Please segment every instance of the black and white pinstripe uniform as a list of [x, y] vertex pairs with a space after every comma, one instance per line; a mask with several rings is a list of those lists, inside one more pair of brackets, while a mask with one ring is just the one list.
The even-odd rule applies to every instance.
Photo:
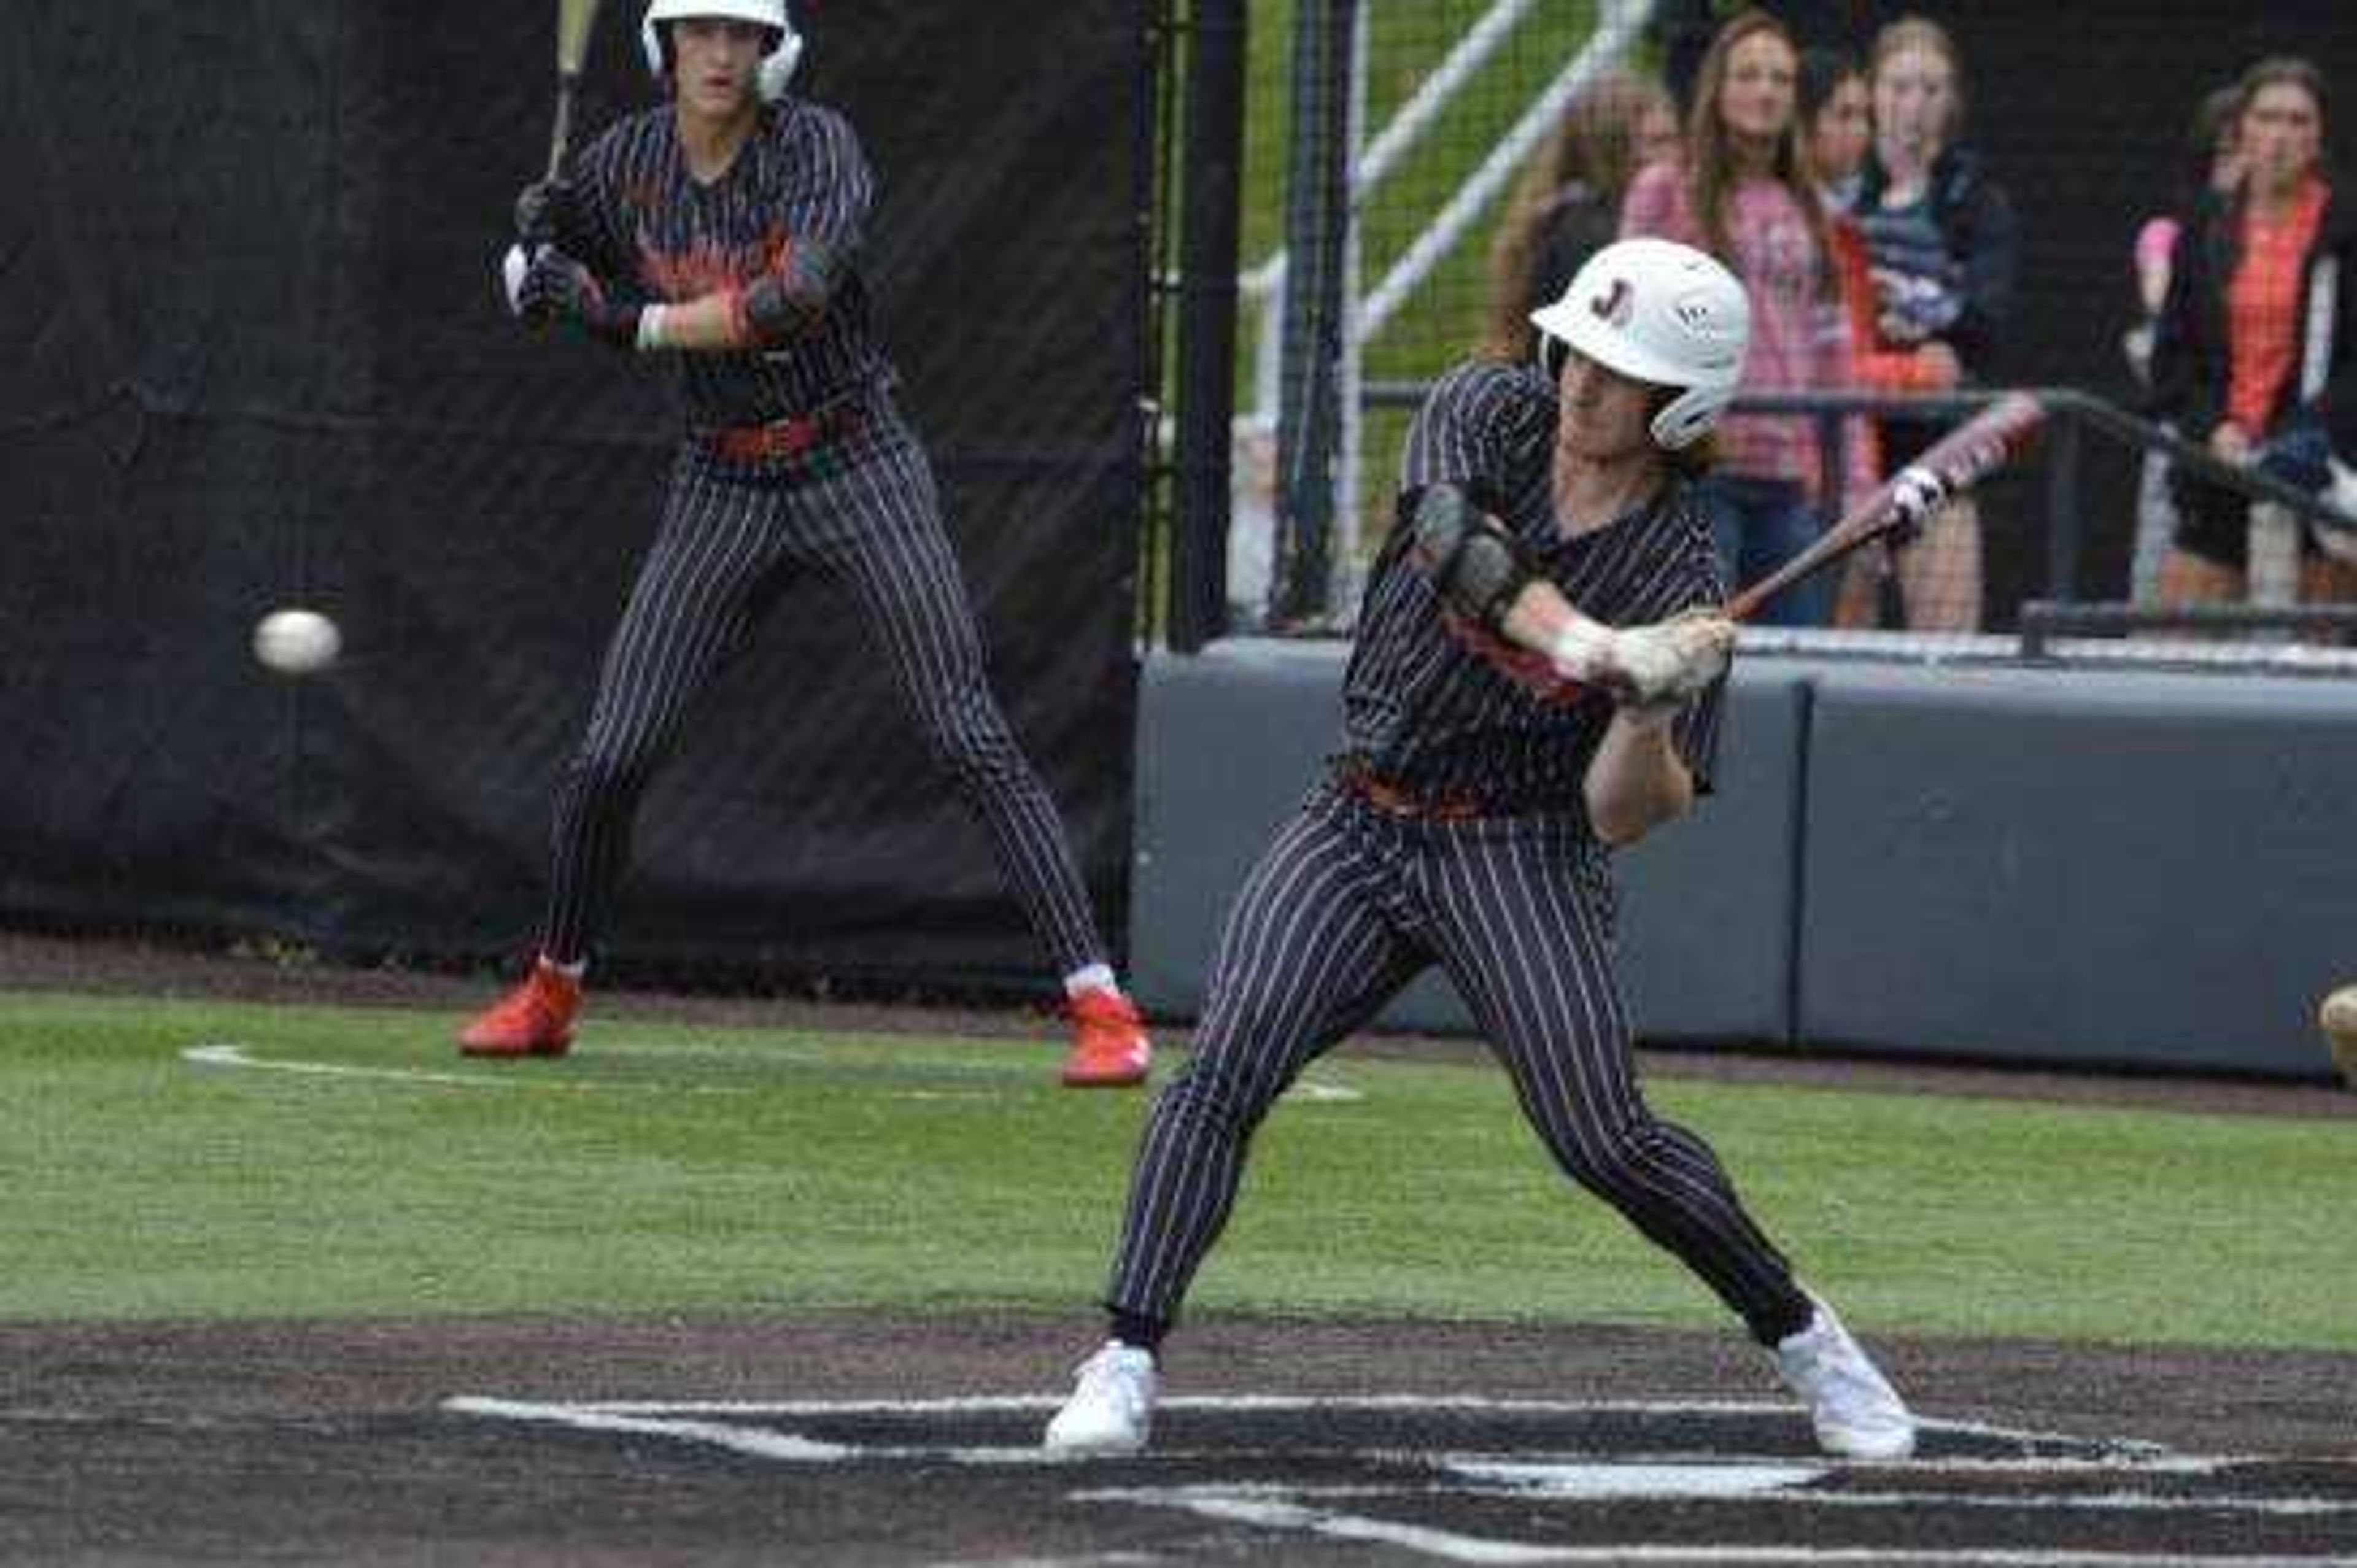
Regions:
[[[1344, 743], [1333, 776], [1316, 786], [1249, 875], [1227, 918], [1192, 1061], [1158, 1096], [1143, 1139], [1107, 1300], [1115, 1314], [1167, 1324], [1228, 1217], [1254, 1129], [1305, 1066], [1361, 1025], [1419, 971], [1437, 962], [1452, 981], [1512, 1078], [1523, 1109], [1562, 1169], [1691, 1266], [1769, 1344], [1803, 1326], [1811, 1310], [1784, 1261], [1746, 1214], [1715, 1156], [1698, 1137], [1651, 1115], [1632, 1078], [1630, 1029], [1613, 967], [1613, 896], [1606, 853], [1586, 822], [1580, 782], [1611, 715], [1602, 696], [1568, 694], [1537, 670], [1454, 633], [1401, 528], [1386, 544], [1370, 581], [1344, 690]], [[1649, 507], [1568, 540], [1555, 528], [1550, 472], [1558, 403], [1538, 372], [1476, 364], [1453, 372], [1436, 389], [1410, 433], [1404, 473], [1408, 492], [1441, 480], [1464, 484], [1515, 531], [1545, 574], [1590, 616], [1617, 626], [1650, 621], [1721, 598], [1708, 530], [1676, 484]], [[1714, 685], [1675, 724], [1674, 741], [1701, 787], [1708, 786], [1724, 689]], [[1392, 798], [1386, 811], [1349, 780], [1372, 775]], [[1430, 809], [1401, 815], [1399, 790]]]
[[[689, 429], [673, 466], [662, 520], [608, 649], [587, 733], [561, 781], [554, 834], [554, 875], [543, 950], [559, 961], [579, 958], [597, 936], [629, 854], [631, 821], [645, 784], [673, 747], [694, 702], [747, 642], [789, 577], [815, 571], [849, 595], [858, 621], [881, 650], [931, 755], [986, 826], [1009, 882], [1064, 974], [1106, 957], [1056, 808], [1011, 733], [986, 682], [979, 628], [943, 528], [931, 466], [893, 397], [896, 378], [876, 338], [856, 258], [874, 193], [873, 177], [852, 127], [836, 113], [791, 98], [770, 107], [725, 174], [707, 185], [690, 177], [672, 110], [658, 107], [616, 124], [582, 155], [575, 175], [580, 199], [560, 240], [611, 288], [655, 301], [694, 299], [776, 275], [824, 304], [791, 336], [761, 351], [677, 355]], [[785, 423], [815, 441], [804, 450], [746, 450], [730, 435]]]

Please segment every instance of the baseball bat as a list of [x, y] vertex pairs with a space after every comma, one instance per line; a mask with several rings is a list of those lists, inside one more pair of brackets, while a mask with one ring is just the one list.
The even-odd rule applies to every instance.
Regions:
[[549, 179], [559, 177], [571, 136], [575, 105], [599, 0], [558, 0], [557, 51], [557, 90], [548, 170]]
[[1943, 498], [1964, 489], [2001, 466], [2023, 448], [2043, 422], [2045, 411], [2032, 395], [2010, 393], [1946, 435], [1800, 553], [1728, 599], [1725, 613], [1735, 620], [1746, 619], [1776, 594], [1839, 561], [1900, 525], [1904, 520], [1900, 501], [1903, 488], [1922, 486], [1926, 475]]

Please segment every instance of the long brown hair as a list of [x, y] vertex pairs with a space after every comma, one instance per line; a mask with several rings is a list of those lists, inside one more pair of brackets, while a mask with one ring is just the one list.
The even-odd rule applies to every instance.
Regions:
[[1717, 33], [1698, 69], [1685, 140], [1685, 165], [1690, 203], [1706, 248], [1738, 273], [1741, 270], [1731, 241], [1727, 216], [1737, 173], [1732, 146], [1719, 107], [1734, 48], [1752, 37], [1766, 34], [1781, 40], [1796, 63], [1795, 109], [1771, 159], [1771, 176], [1787, 188], [1803, 216], [1816, 250], [1821, 294], [1839, 287], [1830, 233], [1803, 138], [1802, 119], [1798, 109], [1797, 70], [1800, 55], [1788, 27], [1771, 14], [1753, 6], [1737, 14]]
[[1600, 205], [1616, 213], [1637, 171], [1640, 134], [1648, 112], [1671, 105], [1669, 95], [1657, 82], [1624, 70], [1604, 71], [1572, 100], [1546, 144], [1523, 171], [1490, 252], [1491, 300], [1485, 353], [1513, 360], [1529, 354], [1534, 333], [1526, 313], [1544, 302], [1530, 297], [1533, 263], [1544, 234], [1568, 187], [1582, 185]]

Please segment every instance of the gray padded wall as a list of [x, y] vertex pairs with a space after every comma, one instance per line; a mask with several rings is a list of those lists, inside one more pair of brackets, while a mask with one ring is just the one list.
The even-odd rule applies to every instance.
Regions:
[[1798, 1026], [1809, 1043], [2009, 1058], [2320, 1075], [2328, 1066], [2312, 1018], [2317, 997], [2357, 971], [2357, 699], [2344, 683], [2220, 676], [1890, 670], [1849, 666], [1819, 680], [1811, 735]]
[[[1134, 987], [1157, 1018], [1193, 1018], [1228, 903], [1278, 822], [1299, 800], [1339, 737], [1339, 690], [1346, 646], [1237, 638], [1192, 656], [1154, 655], [1140, 687], [1130, 947]], [[1621, 856], [1623, 976], [1639, 1031], [1651, 1039], [1790, 1040], [1799, 746], [1809, 691], [1794, 672], [1766, 664], [1739, 670], [1721, 744], [1721, 789], [1692, 815]], [[1381, 1017], [1385, 1027], [1453, 1033], [1468, 1032], [1471, 1023], [1446, 983], [1429, 974], [1405, 992]]]

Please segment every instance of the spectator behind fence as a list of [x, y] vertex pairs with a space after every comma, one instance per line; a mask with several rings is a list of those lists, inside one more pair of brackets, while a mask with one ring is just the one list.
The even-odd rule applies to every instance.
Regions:
[[[2138, 229], [2132, 249], [2136, 293], [2136, 318], [2123, 337], [2123, 352], [2138, 389], [2150, 393], [2153, 342], [2170, 283], [2172, 259], [2177, 241], [2205, 197], [2229, 198], [2241, 178], [2235, 135], [2240, 85], [2230, 82], [2205, 94], [2194, 113], [2186, 145], [2186, 165], [2165, 210], [2147, 219]], [[2179, 521], [2170, 477], [2172, 467], [2165, 453], [2148, 449], [2142, 459], [2137, 492], [2136, 527], [2129, 575], [2129, 597], [2139, 605], [2156, 602], [2160, 569]]]
[[[1857, 386], [1878, 393], [1934, 392], [1952, 390], [1959, 379], [1959, 364], [1949, 346], [1937, 340], [1893, 349], [1881, 341], [1877, 320], [1877, 304], [1864, 238], [1851, 212], [1872, 131], [1867, 78], [1856, 58], [1844, 50], [1817, 47], [1803, 52], [1799, 78], [1799, 113], [1840, 268], [1840, 282], [1853, 341], [1853, 378]], [[1857, 555], [1843, 576], [1835, 612], [1835, 625], [1853, 628], [1870, 626], [1878, 620], [1880, 590], [1891, 569], [1889, 551], [1875, 548]], [[1878, 434], [1870, 424], [1858, 423], [1871, 468], [1880, 474]]]
[[[1892, 348], [1943, 345], [1953, 353], [1962, 380], [1988, 383], [2015, 291], [2018, 243], [2016, 219], [2008, 199], [1972, 149], [1959, 144], [1965, 106], [1961, 58], [1948, 32], [1929, 19], [1910, 16], [1886, 26], [1876, 37], [1868, 64], [1876, 135], [1860, 180], [1856, 216], [1866, 237], [1877, 292], [1878, 336]], [[1964, 494], [1934, 514], [1916, 538], [1894, 550], [1894, 564], [1908, 625], [1922, 630], [1975, 630], [1982, 618], [1982, 537], [1976, 504]], [[1911, 462], [1953, 422], [1893, 418], [1881, 424], [1882, 459], [1892, 470]]]
[[[1647, 166], [1632, 182], [1622, 214], [1623, 235], [1655, 235], [1705, 249], [1725, 261], [1745, 284], [1754, 317], [1741, 391], [1749, 394], [1844, 390], [1852, 381], [1851, 343], [1827, 222], [1803, 151], [1796, 109], [1797, 52], [1783, 25], [1763, 11], [1749, 8], [1728, 20], [1702, 60], [1684, 152], [1677, 161]], [[1824, 524], [1823, 509], [1846, 498], [1820, 496], [1823, 459], [1814, 420], [1791, 415], [1732, 415], [1721, 426], [1722, 465], [1695, 487], [1724, 566], [1735, 583], [1750, 581], [1813, 541]], [[1823, 626], [1829, 616], [1829, 593], [1819, 577], [1774, 599], [1760, 619], [1783, 625]], [[1846, 441], [1845, 487], [1850, 497], [1862, 497], [1873, 480], [1862, 441]]]
[[1623, 198], [1639, 167], [1676, 156], [1679, 124], [1668, 92], [1650, 78], [1613, 70], [1600, 76], [1572, 101], [1544, 147], [1523, 175], [1489, 257], [1492, 287], [1484, 349], [1491, 356], [1516, 362], [1529, 359], [1534, 345], [1529, 313], [1559, 298], [1582, 263], [1617, 237]]
[[[1690, 113], [1700, 64], [1719, 27], [1719, 0], [1656, 0], [1648, 27], [1663, 66], [1663, 79], [1683, 117]], [[1765, 0], [1759, 7], [1779, 19], [1798, 48], [1848, 48], [1864, 33], [1864, 0]]]
[[[2357, 454], [2357, 328], [2352, 328], [2346, 279], [2357, 256], [2357, 220], [2331, 191], [2322, 156], [2327, 104], [2322, 75], [2306, 59], [2277, 56], [2251, 67], [2239, 82], [2236, 136], [2242, 179], [2235, 192], [2206, 199], [2177, 241], [2153, 353], [2154, 412], [2228, 463], [2250, 463], [2303, 488], [2321, 490], [2330, 483], [2330, 456]], [[2160, 572], [2159, 597], [2171, 607], [2251, 597], [2258, 563], [2251, 557], [2252, 509], [2237, 492], [2179, 474], [2179, 530]], [[2357, 572], [2347, 534], [2306, 528], [2297, 531], [2297, 593], [2305, 603], [2357, 598]]]

